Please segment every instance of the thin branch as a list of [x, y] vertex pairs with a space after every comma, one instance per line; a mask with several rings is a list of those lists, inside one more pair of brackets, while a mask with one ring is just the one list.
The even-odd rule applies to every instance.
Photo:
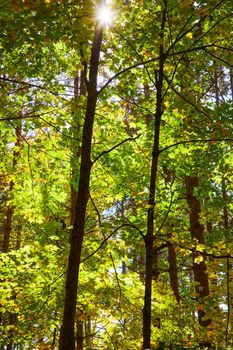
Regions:
[[131, 227], [137, 230], [143, 237], [144, 239], [144, 236], [140, 229], [132, 224], [128, 224], [126, 223], [121, 225], [115, 229], [106, 237], [104, 239], [101, 243], [98, 248], [86, 257], [85, 258], [81, 260], [81, 264], [82, 263], [87, 260], [91, 257], [95, 255], [103, 246], [117, 231], [124, 227]]
[[190, 105], [198, 112], [204, 115], [212, 122], [212, 120], [208, 114], [204, 111], [198, 108], [193, 102], [189, 100], [176, 89], [174, 87], [169, 79], [164, 75], [164, 77], [171, 89], [173, 91], [183, 100]]
[[211, 46], [218, 48], [228, 51], [233, 52], [233, 48], [232, 47], [230, 48], [231, 47], [226, 47], [219, 45], [214, 44]]
[[[212, 82], [204, 92], [198, 97], [198, 101], [201, 101], [203, 97], [207, 95], [208, 91], [209, 93], [210, 91], [213, 87], [215, 84], [215, 80], [216, 79], [212, 80]], [[217, 75], [217, 81], [224, 73], [223, 71], [219, 71], [221, 72]]]
[[[123, 35], [114, 28], [114, 31], [122, 38], [127, 42], [127, 43], [133, 50], [139, 58], [141, 61], [142, 62], [143, 62], [143, 58], [142, 57], [138, 52], [131, 42]], [[144, 67], [148, 76], [150, 81], [151, 81], [154, 86], [155, 88], [156, 86], [155, 81], [152, 79], [150, 74], [145, 64]]]
[[[26, 114], [22, 116], [14, 117], [8, 116], [10, 117], [0, 118], [0, 122], [3, 121], [12, 121], [22, 119], [39, 118], [43, 115], [45, 115], [49, 114], [55, 110], [53, 108], [53, 110], [46, 112], [38, 114]], [[11, 113], [11, 115], [12, 115], [18, 112], [18, 111]]]
[[145, 65], [153, 62], [157, 60], [159, 60], [159, 56], [156, 57], [148, 60], [136, 63], [135, 64], [125, 68], [122, 70], [113, 75], [103, 86], [99, 89], [98, 94], [102, 93], [103, 90], [114, 80], [120, 76], [133, 69], [141, 66], [145, 66]]
[[192, 48], [193, 44], [188, 48], [184, 50], [178, 51], [174, 51], [167, 56], [170, 56], [178, 55], [183, 54], [181, 55], [191, 52], [196, 51], [203, 50], [210, 47], [215, 47], [215, 44], [211, 43], [213, 44], [204, 45], [193, 47]]
[[152, 115], [154, 115], [154, 112], [153, 112], [149, 109], [145, 107], [140, 106], [138, 103], [133, 100], [133, 101], [123, 97], [124, 96], [122, 96], [118, 94], [118, 97], [123, 100], [123, 101], [133, 105], [137, 107], [138, 109], [142, 111], [146, 111], [148, 113]]
[[[182, 33], [185, 29], [190, 21], [193, 17], [196, 12], [196, 11], [201, 5], [202, 0], [199, 5], [198, 4], [197, 8], [194, 8], [192, 12], [183, 25], [183, 26], [180, 30], [178, 34], [176, 36], [174, 43], [172, 44], [172, 48], [174, 47], [176, 43], [180, 40], [179, 38], [181, 37]], [[197, 23], [200, 24], [200, 23], [201, 22]], [[206, 16], [205, 14], [205, 16], [204, 19]], [[182, 3], [182, 0], [181, 1]]]
[[217, 60], [221, 62], [230, 67], [233, 67], [233, 65], [221, 58], [216, 55], [213, 54], [213, 53], [206, 49], [204, 49], [205, 52], [216, 59]]
[[196, 247], [189, 247], [179, 243], [178, 246], [179, 247], [186, 250], [190, 251], [194, 253], [200, 253], [200, 255], [204, 255], [215, 259], [233, 259], [233, 255], [229, 254], [231, 253], [226, 254], [216, 255], [212, 253], [207, 252], [202, 250], [196, 249]]
[[[202, 16], [199, 21], [195, 22], [193, 25], [182, 33], [182, 32], [186, 26], [192, 16], [192, 14], [190, 17], [186, 22], [182, 29], [181, 28], [180, 34], [178, 34], [175, 40], [171, 46], [168, 49], [166, 53], [167, 55], [179, 41], [185, 37], [185, 35], [192, 31], [193, 31], [193, 29], [199, 26], [208, 16], [207, 14], [206, 14]], [[195, 42], [199, 41], [199, 40], [215, 27], [222, 19], [220, 19], [206, 32], [200, 36], [199, 36]], [[219, 7], [226, 0], [220, 0], [211, 10], [210, 8], [210, 13], [211, 13]], [[225, 17], [229, 17], [229, 15]]]
[[134, 141], [141, 136], [140, 134], [135, 137], [136, 138], [131, 138], [131, 137], [124, 140], [115, 145], [111, 148], [102, 152], [92, 161], [92, 165], [101, 158], [104, 154], [108, 154], [109, 153], [120, 146], [128, 141]]
[[172, 203], [174, 192], [171, 192], [171, 196], [170, 200], [169, 207], [161, 224], [157, 231], [154, 235], [154, 240], [156, 237], [159, 233], [163, 227], [166, 221], [171, 210]]
[[26, 82], [25, 81], [21, 81], [14, 79], [12, 79], [0, 76], [0, 80], [1, 80], [14, 84], [26, 85], [25, 86], [37, 88], [51, 94], [64, 100], [66, 101], [68, 100], [58, 94], [40, 85], [35, 84]]
[[53, 124], [49, 122], [43, 118], [39, 116], [39, 120], [40, 119], [48, 125], [55, 129], [57, 132], [66, 137], [73, 140], [79, 140], [79, 139], [64, 133], [58, 128], [60, 127], [58, 127]]
[[202, 142], [200, 143], [211, 142], [233, 142], [233, 138], [227, 138], [223, 139], [202, 139], [190, 140], [180, 141], [168, 146], [167, 146], [160, 150], [160, 154], [164, 151], [173, 147], [183, 144], [191, 143], [195, 143]]
[[[157, 56], [148, 60], [136, 63], [135, 64], [125, 68], [115, 74], [98, 90], [98, 94], [101, 94], [104, 89], [113, 81], [120, 76], [135, 68], [142, 66], [144, 66], [150, 63], [152, 63], [159, 60], [159, 56]], [[172, 48], [172, 47], [169, 48], [165, 54], [165, 56], [170, 56], [183, 54], [189, 52], [200, 50], [203, 50], [204, 48], [211, 47], [215, 47], [231, 51], [233, 51], [233, 49], [224, 47], [218, 45], [212, 44], [208, 44], [210, 45], [204, 45], [197, 47], [191, 48], [186, 50], [170, 53], [172, 54], [169, 53]]]

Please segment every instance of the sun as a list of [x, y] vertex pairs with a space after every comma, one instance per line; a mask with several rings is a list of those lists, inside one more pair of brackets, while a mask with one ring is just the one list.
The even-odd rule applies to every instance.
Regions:
[[113, 20], [114, 14], [111, 8], [106, 6], [103, 6], [99, 8], [97, 12], [97, 16], [96, 16], [99, 22], [103, 25], [110, 25]]

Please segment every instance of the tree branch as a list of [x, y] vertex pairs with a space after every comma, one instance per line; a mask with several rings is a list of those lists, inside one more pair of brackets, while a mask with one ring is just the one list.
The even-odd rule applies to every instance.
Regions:
[[[127, 42], [127, 43], [133, 50], [139, 58], [141, 61], [142, 62], [143, 62], [143, 58], [142, 57], [130, 41], [123, 35], [114, 28], [114, 31], [122, 38]], [[155, 81], [152, 79], [150, 73], [147, 68], [145, 64], [144, 63], [144, 67], [148, 76], [150, 81], [151, 81], [154, 86], [155, 88], [156, 86]]]
[[224, 139], [203, 139], [189, 140], [177, 142], [171, 145], [167, 146], [160, 150], [160, 154], [164, 151], [171, 148], [182, 144], [192, 143], [203, 142], [201, 143], [210, 142], [233, 142], [233, 138], [226, 138]]
[[230, 67], [232, 67], [233, 65], [221, 58], [216, 55], [215, 55], [211, 52], [208, 50], [204, 48], [204, 51], [209, 55], [213, 57], [217, 60], [221, 62]]
[[[203, 15], [200, 19], [200, 20], [194, 23], [191, 27], [187, 29], [182, 33], [182, 32], [185, 28], [192, 17], [193, 15], [192, 13], [191, 15], [186, 22], [180, 32], [177, 36], [173, 43], [168, 49], [166, 52], [166, 54], [170, 54], [169, 53], [178, 42], [185, 37], [185, 35], [192, 31], [193, 31], [193, 29], [199, 26], [208, 16], [207, 14]], [[209, 30], [200, 36], [194, 41], [197, 42], [210, 31], [222, 20], [230, 16], [230, 14], [222, 19], [218, 20]], [[221, 4], [225, 2], [225, 0], [220, 0], [209, 12], [211, 13], [218, 8]], [[194, 44], [193, 42], [192, 46]]]
[[136, 63], [134, 65], [127, 67], [113, 75], [103, 86], [99, 89], [98, 94], [102, 93], [102, 92], [110, 83], [121, 75], [122, 75], [131, 70], [134, 68], [141, 66], [145, 66], [145, 65], [153, 62], [157, 60], [159, 60], [159, 56], [156, 57], [148, 60]]
[[14, 112], [8, 117], [0, 118], [0, 122], [3, 121], [12, 121], [22, 119], [39, 118], [41, 118], [42, 115], [46, 115], [51, 113], [55, 110], [52, 110], [50, 111], [38, 114], [26, 114], [21, 116], [11, 117], [13, 114], [18, 113], [18, 111]]
[[23, 81], [19, 81], [15, 79], [12, 79], [0, 76], [0, 80], [1, 80], [14, 84], [26, 85], [25, 86], [37, 88], [51, 94], [60, 98], [66, 101], [67, 101], [63, 96], [62, 98], [59, 94], [52, 92], [54, 91], [49, 90], [44, 87], [40, 85], [35, 85], [37, 84], [30, 83]]
[[140, 134], [135, 137], [136, 138], [131, 138], [131, 137], [124, 140], [115, 145], [111, 148], [108, 150], [106, 150], [102, 152], [92, 161], [92, 165], [101, 158], [104, 154], [108, 154], [109, 153], [120, 146], [128, 141], [134, 141], [141, 136]]
[[164, 77], [172, 91], [173, 91], [183, 100], [190, 105], [198, 112], [204, 115], [212, 122], [212, 120], [208, 114], [204, 111], [198, 108], [193, 102], [189, 100], [176, 89], [174, 87], [172, 84], [172, 83], [164, 74]]
[[167, 210], [164, 218], [157, 231], [154, 235], [154, 240], [156, 237], [159, 233], [163, 227], [166, 221], [171, 210], [172, 203], [174, 192], [171, 192], [171, 196], [168, 210]]
[[91, 257], [95, 255], [103, 246], [117, 231], [124, 227], [131, 227], [139, 231], [140, 235], [144, 236], [139, 228], [133, 225], [134, 224], [128, 224], [126, 223], [121, 225], [112, 231], [111, 234], [104, 238], [104, 239], [101, 243], [98, 248], [86, 257], [85, 258], [81, 260], [81, 264], [82, 263], [87, 260]]

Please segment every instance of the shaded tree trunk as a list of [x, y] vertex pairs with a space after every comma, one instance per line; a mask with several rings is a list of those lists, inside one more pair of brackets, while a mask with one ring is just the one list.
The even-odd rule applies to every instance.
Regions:
[[92, 333], [91, 316], [89, 315], [87, 315], [85, 325], [85, 335], [86, 347], [87, 349], [91, 349], [92, 347]]
[[[10, 204], [7, 204], [5, 220], [3, 227], [3, 245], [2, 249], [3, 253], [8, 253], [10, 249], [10, 244], [12, 232], [12, 223], [14, 211], [14, 207], [11, 202]], [[20, 149], [22, 141], [21, 132], [22, 134], [22, 125], [20, 120], [19, 124], [15, 130], [15, 134], [16, 140], [13, 153], [13, 158], [12, 163], [13, 173], [16, 169], [16, 167], [20, 153]], [[17, 315], [14, 313], [10, 313], [7, 315], [9, 328], [8, 335], [8, 341], [6, 349], [11, 350], [13, 349], [13, 345], [16, 322], [17, 322]], [[14, 189], [15, 185], [14, 181], [11, 180], [10, 182], [8, 195], [9, 199], [12, 199], [12, 193]], [[18, 229], [16, 240], [16, 246], [12, 248], [19, 249], [20, 245], [20, 229]], [[0, 316], [0, 320], [2, 320], [2, 313]], [[14, 294], [11, 298], [15, 298]]]
[[164, 67], [165, 59], [163, 43], [166, 20], [166, 1], [164, 4], [164, 9], [162, 13], [161, 27], [160, 32], [160, 48], [159, 69], [157, 73], [156, 82], [157, 93], [156, 98], [156, 111], [154, 116], [155, 120], [153, 146], [150, 176], [149, 196], [148, 203], [149, 207], [147, 215], [147, 230], [145, 238], [146, 263], [145, 286], [144, 298], [143, 317], [143, 349], [150, 349], [151, 345], [151, 309], [152, 287], [154, 256], [154, 250], [153, 246], [154, 238], [154, 214], [155, 206], [156, 184], [158, 168], [159, 148], [160, 129], [163, 110], [163, 95], [162, 97], [164, 74]]
[[176, 257], [176, 253], [173, 245], [169, 241], [168, 248], [168, 253], [169, 271], [170, 281], [171, 287], [173, 291], [175, 297], [178, 303], [179, 303], [180, 299], [179, 289], [178, 274], [177, 262]]
[[77, 349], [78, 350], [83, 350], [84, 348], [84, 323], [80, 316], [82, 316], [82, 311], [77, 309], [76, 331], [77, 329], [76, 333]]
[[[73, 156], [71, 160], [72, 177], [71, 186], [71, 212], [70, 219], [71, 227], [73, 227], [75, 215], [75, 207], [78, 195], [76, 184], [78, 176], [79, 170], [76, 163], [80, 156], [80, 145], [79, 141], [80, 137], [81, 125], [80, 120], [75, 119], [75, 113], [73, 113], [73, 130], [74, 140], [76, 140], [76, 144], [73, 147]], [[77, 73], [77, 75], [74, 79], [74, 100], [75, 108], [77, 108], [77, 104], [79, 100], [80, 96], [86, 96], [85, 77], [84, 71], [82, 71]], [[84, 326], [83, 321], [80, 317], [81, 312], [78, 309], [76, 312], [77, 315], [76, 320], [76, 336], [77, 350], [83, 350], [84, 334], [83, 330]], [[70, 237], [71, 239], [72, 231], [71, 229]], [[83, 62], [85, 66], [85, 64], [87, 63]]]
[[[200, 222], [201, 206], [200, 202], [196, 197], [194, 193], [195, 190], [198, 186], [199, 181], [197, 176], [187, 176], [186, 181], [187, 199], [190, 210], [189, 216], [190, 218], [190, 228], [191, 238], [198, 244], [204, 244], [204, 226]], [[193, 265], [194, 279], [197, 284], [196, 287], [196, 293], [198, 294], [198, 298], [201, 304], [204, 298], [209, 295], [209, 284], [206, 265], [205, 259], [205, 255], [200, 252], [193, 251]], [[200, 305], [198, 309], [198, 321], [201, 326], [206, 327], [211, 324], [211, 319], [205, 319], [206, 313], [204, 308]]]
[[97, 25], [95, 29], [94, 38], [91, 55], [89, 76], [87, 104], [83, 129], [80, 171], [77, 199], [75, 205], [75, 211], [73, 227], [71, 237], [69, 259], [66, 279], [65, 296], [65, 301], [62, 326], [60, 338], [61, 337], [59, 349], [62, 350], [75, 350], [75, 333], [74, 329], [78, 286], [78, 279], [84, 233], [86, 210], [89, 194], [90, 173], [92, 164], [91, 159], [91, 147], [94, 119], [98, 93], [97, 92], [97, 80], [100, 52], [102, 40], [102, 28]]
[[158, 263], [159, 255], [159, 251], [157, 247], [155, 248], [153, 248], [153, 266], [152, 268], [153, 280], [157, 281], [155, 280], [157, 280], [159, 276]]
[[[11, 204], [7, 204], [5, 220], [3, 227], [3, 245], [2, 249], [3, 253], [7, 253], [9, 250], [10, 246], [10, 242], [12, 227], [12, 221], [13, 217], [14, 209], [13, 205], [10, 203]], [[14, 172], [18, 159], [20, 152], [20, 146], [22, 141], [21, 138], [21, 133], [22, 131], [21, 122], [20, 125], [16, 127], [15, 132], [16, 140], [15, 145], [15, 149], [13, 153], [12, 167]], [[9, 197], [12, 196], [12, 192], [14, 188], [15, 184], [11, 179], [9, 187]]]
[[11, 350], [13, 349], [14, 337], [13, 339], [15, 330], [14, 329], [16, 325], [17, 319], [17, 315], [13, 313], [10, 313], [9, 318], [9, 325], [10, 329], [9, 330], [8, 339], [7, 350]]
[[229, 220], [227, 204], [227, 193], [225, 181], [224, 179], [222, 182], [222, 196], [224, 205], [223, 208], [223, 214], [224, 228], [227, 229], [229, 228]]
[[230, 68], [230, 82], [231, 96], [232, 102], [233, 100], [233, 68]]

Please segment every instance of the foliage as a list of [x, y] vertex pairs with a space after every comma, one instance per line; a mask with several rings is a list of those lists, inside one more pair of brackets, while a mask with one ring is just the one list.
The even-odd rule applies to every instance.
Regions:
[[[153, 280], [151, 348], [203, 348], [206, 341], [218, 350], [232, 347], [232, 259], [233, 255], [232, 228], [232, 81], [232, 41], [230, 34], [232, 23], [232, 4], [230, 0], [201, 2], [185, 1], [116, 1], [112, 5], [116, 21], [104, 28], [98, 79], [98, 96], [92, 140], [92, 167], [78, 290], [76, 320], [83, 327], [83, 349], [142, 349], [142, 317], [146, 254], [145, 245], [150, 177], [155, 120], [160, 48], [162, 43], [165, 54], [162, 91], [162, 116], [159, 140], [158, 176], [156, 182], [156, 205], [154, 213], [154, 248], [158, 253], [158, 278]], [[64, 287], [69, 249], [73, 204], [71, 197], [77, 189], [82, 147], [81, 140], [87, 100], [89, 65], [97, 1], [87, 1], [29, 1], [5, 1], [0, 6], [1, 35], [0, 42], [1, 63], [0, 68], [1, 101], [0, 112], [0, 188], [0, 233], [2, 248], [0, 259], [0, 344], [11, 349], [58, 349], [59, 335], [64, 304]], [[204, 243], [190, 237], [190, 215], [185, 183], [188, 176], [198, 176], [199, 184], [193, 192], [201, 207], [199, 222], [204, 228]], [[197, 296], [193, 265], [205, 260], [210, 288], [210, 294], [202, 300]], [[176, 258], [180, 299], [176, 300], [171, 281], [168, 245], [174, 248]], [[198, 310], [204, 310], [206, 318], [211, 317], [211, 326], [206, 328], [198, 323]], [[166, 6], [167, 19], [163, 35], [163, 43], [159, 38], [163, 6]], [[8, 234], [10, 248], [4, 252], [4, 244]]]

